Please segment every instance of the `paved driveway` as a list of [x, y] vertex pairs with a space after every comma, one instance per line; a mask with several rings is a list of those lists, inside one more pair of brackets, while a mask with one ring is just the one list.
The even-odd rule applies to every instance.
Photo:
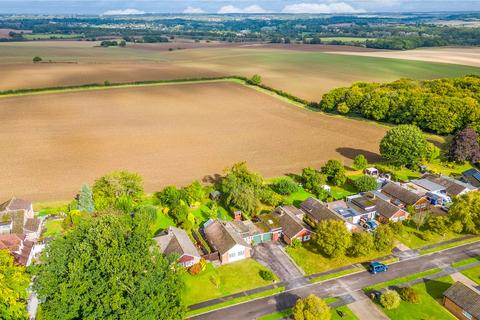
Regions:
[[303, 278], [304, 275], [302, 271], [298, 269], [283, 250], [280, 244], [273, 242], [269, 242], [267, 243], [263, 243], [256, 246], [255, 247], [253, 258], [261, 264], [269, 268], [279, 277], [282, 282], [290, 282], [293, 280]]
[[389, 318], [381, 311], [378, 308], [371, 300], [367, 298], [367, 299], [360, 300], [350, 304], [348, 306], [353, 312], [360, 320], [389, 320]]

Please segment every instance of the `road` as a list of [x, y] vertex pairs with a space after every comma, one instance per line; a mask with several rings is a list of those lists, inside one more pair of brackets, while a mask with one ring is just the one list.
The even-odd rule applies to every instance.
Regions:
[[334, 297], [352, 293], [368, 286], [420, 272], [433, 268], [449, 266], [452, 262], [480, 255], [480, 242], [474, 243], [424, 256], [418, 256], [411, 259], [402, 261], [391, 265], [388, 272], [374, 275], [367, 272], [363, 272], [324, 282], [315, 284], [311, 284], [303, 287], [286, 291], [277, 295], [247, 302], [245, 303], [214, 311], [190, 318], [196, 320], [250, 320], [282, 310], [292, 307], [297, 299], [312, 294], [322, 297]]

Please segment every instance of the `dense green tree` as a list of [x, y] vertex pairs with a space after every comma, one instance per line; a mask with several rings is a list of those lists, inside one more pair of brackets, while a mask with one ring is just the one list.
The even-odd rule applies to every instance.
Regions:
[[416, 304], [420, 303], [421, 299], [421, 296], [418, 290], [412, 287], [404, 287], [399, 290], [399, 294], [402, 299], [403, 300], [410, 303], [415, 304]]
[[367, 175], [363, 175], [354, 181], [354, 185], [358, 192], [363, 192], [370, 191], [378, 189], [379, 185], [376, 178], [372, 176]]
[[333, 185], [338, 186], [343, 185], [346, 181], [347, 177], [346, 176], [346, 171], [344, 166], [340, 161], [336, 160], [329, 160], [321, 169], [321, 173], [325, 175], [327, 177], [328, 181], [332, 183]]
[[453, 204], [450, 208], [449, 213], [449, 217], [452, 222], [459, 221], [462, 223], [462, 231], [466, 233], [471, 233], [476, 234], [480, 233], [480, 192], [470, 192], [460, 197], [455, 199]]
[[262, 188], [258, 193], [259, 200], [263, 203], [270, 206], [275, 207], [276, 207], [282, 203], [283, 203], [284, 199], [285, 198], [272, 190], [268, 188]]
[[249, 171], [245, 163], [237, 163], [226, 171], [226, 176], [221, 180], [219, 188], [223, 194], [226, 205], [233, 209], [237, 209], [248, 215], [255, 213], [260, 205], [259, 197], [259, 193], [263, 187], [263, 180], [261, 176], [255, 173]]
[[426, 151], [427, 143], [420, 129], [413, 125], [401, 125], [390, 129], [380, 143], [380, 151], [382, 156], [392, 164], [401, 166], [402, 165], [410, 166], [415, 165], [424, 158]]
[[447, 217], [440, 216], [437, 216], [433, 217], [429, 217], [427, 221], [427, 225], [428, 229], [442, 236], [443, 236], [448, 232], [449, 228], [448, 220]]
[[92, 213], [96, 210], [95, 209], [93, 198], [93, 194], [92, 190], [89, 185], [85, 184], [84, 184], [81, 189], [79, 194], [78, 201], [78, 210], [85, 212]]
[[195, 181], [192, 183], [184, 188], [185, 194], [186, 194], [187, 202], [191, 205], [197, 202], [201, 202], [205, 197], [206, 196], [204, 187], [203, 187], [199, 181]]
[[323, 187], [325, 186], [326, 182], [326, 176], [322, 174], [318, 171], [312, 168], [307, 167], [309, 168], [304, 168], [302, 171], [302, 178], [304, 186], [305, 189], [315, 194], [316, 195], [320, 194], [324, 190]]
[[368, 165], [368, 161], [364, 155], [362, 154], [360, 154], [356, 156], [354, 160], [353, 167], [357, 170], [362, 170], [366, 169]]
[[276, 192], [279, 194], [284, 195], [289, 195], [295, 192], [299, 189], [298, 185], [291, 178], [286, 177], [277, 179], [272, 183], [271, 188]]
[[180, 269], [176, 265], [174, 257], [165, 258], [159, 251], [150, 234], [147, 221], [137, 216], [124, 215], [118, 216], [104, 215], [98, 218], [83, 221], [63, 237], [58, 237], [49, 244], [42, 258], [42, 263], [36, 267], [34, 288], [41, 300], [44, 319], [160, 319], [184, 319], [185, 309], [182, 300], [184, 285], [182, 281]]
[[101, 211], [110, 207], [114, 207], [118, 198], [125, 196], [129, 197], [135, 203], [139, 202], [144, 195], [143, 178], [138, 174], [125, 171], [117, 171], [102, 177], [96, 180], [93, 186], [93, 197], [96, 210]]
[[344, 222], [340, 220], [322, 220], [317, 226], [317, 231], [314, 237], [315, 243], [320, 252], [326, 256], [331, 257], [336, 257], [344, 255], [349, 247], [350, 247], [352, 234], [351, 234], [346, 227]]
[[330, 308], [325, 301], [324, 301], [315, 295], [311, 294], [305, 298], [297, 300], [292, 310], [293, 320], [331, 320], [331, 312]]
[[394, 245], [394, 233], [390, 227], [388, 225], [382, 224], [376, 230], [374, 234], [374, 240], [375, 248], [379, 251], [383, 252], [384, 251], [390, 251], [393, 249]]
[[178, 189], [174, 186], [166, 186], [162, 191], [155, 193], [156, 198], [158, 199], [162, 206], [167, 207], [171, 209], [179, 206], [181, 203], [186, 201], [187, 199], [186, 193], [181, 190]]
[[260, 85], [262, 83], [262, 79], [260, 75], [256, 74], [255, 75], [251, 77], [251, 78], [247, 80], [247, 83], [253, 85]]
[[418, 212], [414, 212], [411, 214], [412, 220], [415, 223], [417, 230], [420, 230], [428, 220], [430, 216], [430, 212], [428, 211], [420, 211]]
[[350, 248], [348, 249], [348, 253], [350, 256], [357, 257], [364, 256], [368, 255], [375, 250], [374, 241], [372, 234], [367, 232], [356, 232], [352, 234], [352, 239]]
[[432, 143], [428, 142], [427, 143], [425, 153], [425, 160], [428, 162], [432, 162], [440, 157], [441, 152], [440, 148], [439, 148]]
[[30, 278], [26, 271], [25, 267], [15, 264], [13, 256], [6, 250], [0, 250], [0, 319], [9, 320], [13, 320], [28, 319], [28, 315], [26, 310], [28, 295], [28, 289], [30, 281]]
[[180, 224], [187, 220], [188, 219], [189, 209], [187, 205], [183, 203], [180, 204], [172, 208], [170, 208], [169, 212], [169, 216], [176, 222], [174, 223]]
[[42, 58], [38, 56], [36, 56], [33, 58], [33, 62], [36, 63], [38, 63], [42, 61]]

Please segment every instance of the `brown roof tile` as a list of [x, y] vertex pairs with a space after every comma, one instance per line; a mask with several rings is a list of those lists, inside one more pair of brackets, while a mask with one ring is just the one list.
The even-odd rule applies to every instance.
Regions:
[[466, 285], [461, 282], [457, 282], [444, 292], [444, 296], [472, 315], [475, 319], [480, 319], [480, 292]]

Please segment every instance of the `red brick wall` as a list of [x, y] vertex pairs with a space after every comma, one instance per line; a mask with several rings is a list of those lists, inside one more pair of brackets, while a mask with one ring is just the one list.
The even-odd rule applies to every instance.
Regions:
[[[463, 315], [463, 309], [461, 308], [448, 298], [444, 298], [444, 303], [443, 303], [446, 309], [447, 309], [456, 317], [461, 320], [469, 320], [467, 317]], [[480, 320], [473, 317], [472, 316], [472, 320]]]

